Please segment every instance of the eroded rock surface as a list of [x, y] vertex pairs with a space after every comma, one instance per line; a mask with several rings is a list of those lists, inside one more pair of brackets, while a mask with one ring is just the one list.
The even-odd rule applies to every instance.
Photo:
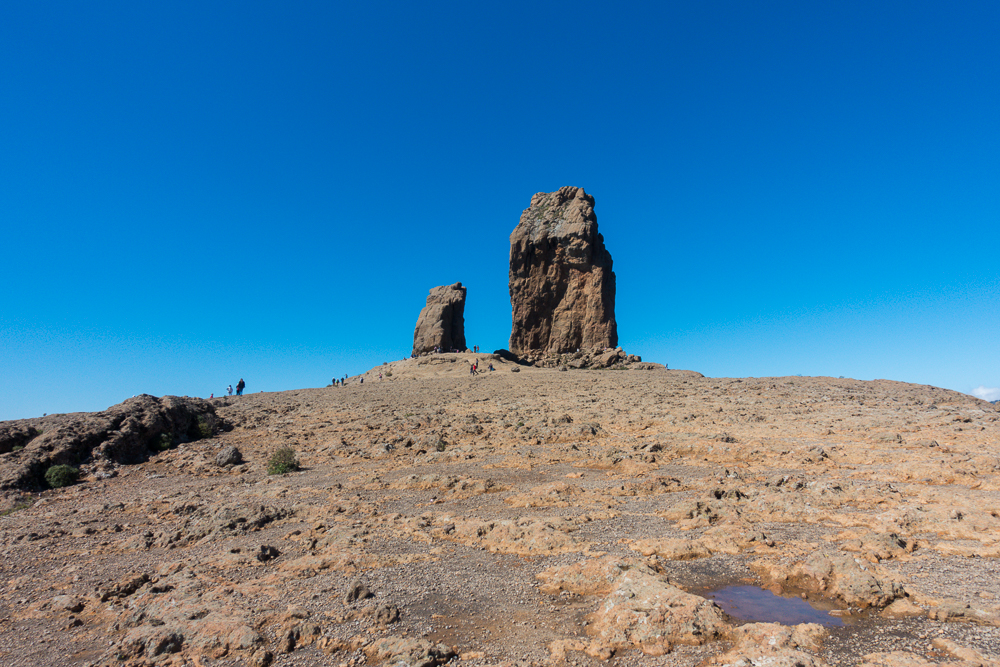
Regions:
[[[955, 392], [905, 383], [826, 378], [707, 378], [685, 370], [558, 370], [514, 364], [500, 355], [462, 353], [391, 362], [365, 373], [365, 383], [200, 401], [233, 429], [148, 452], [135, 463], [84, 464], [79, 484], [49, 491], [1, 490], [0, 498], [0, 664], [16, 666], [313, 665], [465, 665], [469, 667], [620, 667], [934, 665], [993, 667], [1000, 652], [1000, 413], [994, 405]], [[730, 585], [756, 585], [803, 598], [847, 622], [842, 628], [748, 623], [721, 613], [708, 591]], [[83, 425], [107, 418], [97, 413], [0, 424], [12, 451], [0, 452], [0, 475], [12, 475], [35, 442], [71, 423]], [[285, 475], [267, 475], [269, 455], [284, 446], [294, 449], [303, 470]], [[470, 377], [469, 363], [498, 370]]]
[[513, 322], [509, 349], [519, 356], [548, 355], [594, 349], [616, 348], [618, 339], [615, 311], [615, 276], [611, 257], [598, 230], [593, 198], [580, 187], [564, 187], [555, 192], [535, 194], [511, 235], [509, 282]]
[[37, 419], [11, 421], [0, 423], [0, 455], [4, 456], [0, 469], [0, 490], [43, 486], [42, 477], [49, 466], [60, 464], [75, 465], [92, 461], [91, 467], [104, 470], [117, 463], [137, 463], [143, 461], [153, 452], [168, 448], [178, 443], [196, 440], [229, 426], [218, 418], [213, 404], [202, 399], [171, 396], [159, 398], [144, 394], [129, 399], [102, 412], [53, 415]]
[[464, 312], [467, 289], [459, 282], [452, 285], [440, 286], [431, 289], [424, 307], [420, 313], [414, 332], [413, 355], [418, 356], [440, 349], [447, 352], [455, 350], [462, 351], [466, 350], [466, 343], [464, 327]]

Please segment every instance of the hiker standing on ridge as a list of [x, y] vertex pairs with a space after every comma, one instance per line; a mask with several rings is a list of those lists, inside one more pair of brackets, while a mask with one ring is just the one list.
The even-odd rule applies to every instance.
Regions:
[[241, 378], [237, 384], [236, 389], [236, 394], [237, 396], [241, 396], [244, 389], [246, 385], [245, 384], [244, 380]]

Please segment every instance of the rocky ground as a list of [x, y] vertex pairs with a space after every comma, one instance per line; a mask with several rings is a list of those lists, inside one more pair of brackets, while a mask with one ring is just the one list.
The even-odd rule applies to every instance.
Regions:
[[[942, 389], [894, 382], [802, 377], [718, 379], [641, 364], [642, 370], [587, 370], [521, 367], [490, 355], [478, 355], [498, 371], [470, 377], [467, 355], [446, 354], [387, 364], [342, 386], [172, 404], [175, 418], [144, 398], [142, 419], [107, 416], [72, 446], [84, 475], [77, 485], [41, 492], [17, 490], [51, 463], [81, 415], [3, 424], [9, 437], [0, 470], [7, 486], [0, 526], [0, 659], [2, 665], [412, 665], [775, 665], [997, 665], [1000, 654], [1000, 411], [996, 405]], [[754, 585], [814, 602], [836, 626], [747, 622], [713, 604], [710, 591], [729, 585]], [[146, 441], [153, 424], [182, 442], [137, 464], [109, 464], [108, 453]], [[268, 459], [283, 446], [294, 449], [304, 469], [284, 475], [267, 475]]]

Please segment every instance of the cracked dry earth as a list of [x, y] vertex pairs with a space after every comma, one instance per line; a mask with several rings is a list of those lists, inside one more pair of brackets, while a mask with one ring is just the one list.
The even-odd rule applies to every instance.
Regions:
[[[896, 382], [804, 377], [724, 379], [668, 370], [584, 371], [520, 368], [490, 357], [499, 370], [470, 378], [465, 355], [442, 355], [375, 368], [364, 384], [215, 399], [216, 411], [234, 430], [157, 454], [104, 480], [90, 474], [75, 486], [34, 494], [35, 503], [0, 517], [0, 665], [52, 665], [458, 665], [997, 665], [1000, 654], [1000, 472], [998, 407], [956, 392]], [[809, 600], [840, 625], [752, 623], [729, 615], [709, 599], [709, 590], [745, 584]], [[267, 458], [284, 445], [295, 449], [304, 470], [268, 477]], [[241, 450], [245, 463], [219, 467], [215, 455], [229, 445]]]

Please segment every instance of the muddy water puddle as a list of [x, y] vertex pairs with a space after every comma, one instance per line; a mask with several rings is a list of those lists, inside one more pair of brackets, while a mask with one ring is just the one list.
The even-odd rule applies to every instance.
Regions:
[[712, 600], [732, 617], [749, 622], [772, 622], [790, 626], [802, 623], [815, 623], [828, 627], [837, 627], [845, 625], [845, 619], [830, 614], [836, 607], [810, 601], [797, 597], [785, 597], [777, 595], [766, 589], [749, 585], [733, 585], [703, 593], [704, 597]]
[[756, 575], [739, 559], [723, 557], [714, 557], [695, 561], [669, 562], [663, 564], [672, 582], [689, 592], [712, 600], [738, 622], [771, 622], [789, 626], [804, 623], [816, 623], [832, 629], [841, 627], [857, 629], [858, 621], [869, 618], [867, 614], [847, 615], [842, 605], [833, 600], [811, 595], [798, 595], [803, 591], [785, 590], [782, 596], [760, 586]]

